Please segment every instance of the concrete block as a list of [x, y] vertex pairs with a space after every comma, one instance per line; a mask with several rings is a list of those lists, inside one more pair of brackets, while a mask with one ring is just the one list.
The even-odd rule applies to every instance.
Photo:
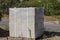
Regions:
[[42, 35], [44, 31], [44, 23], [43, 25], [44, 19], [44, 12], [43, 8], [9, 8], [9, 25], [10, 37], [19, 37], [32, 38], [36, 38]]

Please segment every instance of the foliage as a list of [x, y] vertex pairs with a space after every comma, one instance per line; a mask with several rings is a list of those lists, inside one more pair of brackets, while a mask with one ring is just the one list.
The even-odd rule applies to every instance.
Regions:
[[9, 13], [8, 9], [9, 11], [9, 8], [14, 7], [44, 7], [44, 14], [46, 15], [50, 15], [48, 16], [52, 15], [50, 16], [55, 15], [57, 15], [55, 14], [60, 15], [59, 13], [60, 13], [60, 12], [57, 12], [60, 10], [60, 3], [56, 0], [21, 0], [23, 1], [19, 0], [0, 0], [0, 14], [4, 13], [2, 14], [6, 13], [7, 15]]
[[52, 15], [51, 16], [55, 14], [55, 8], [54, 10], [55, 6], [57, 6], [58, 3], [57, 0], [42, 0], [43, 6], [45, 9], [44, 8], [45, 12], [45, 15], [50, 15], [48, 16]]

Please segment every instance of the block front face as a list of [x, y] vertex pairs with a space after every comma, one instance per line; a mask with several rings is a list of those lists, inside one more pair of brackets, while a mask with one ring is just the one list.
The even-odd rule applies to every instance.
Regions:
[[34, 25], [35, 27], [34, 23], [35, 25], [34, 21], [35, 23], [35, 12], [34, 8], [19, 8], [13, 9], [15, 8], [10, 8], [9, 12], [10, 10], [10, 16], [9, 14], [10, 18], [9, 16], [10, 23], [9, 21], [10, 29], [10, 36], [13, 37], [24, 37], [31, 38], [29, 37], [34, 38], [35, 38], [35, 30]]

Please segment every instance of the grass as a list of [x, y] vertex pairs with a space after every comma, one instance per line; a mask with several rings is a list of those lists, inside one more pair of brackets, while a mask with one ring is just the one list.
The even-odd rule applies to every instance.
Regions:
[[60, 16], [56, 16], [57, 19], [60, 19]]
[[44, 16], [44, 21], [56, 21], [56, 18], [51, 16]]
[[44, 16], [44, 21], [58, 21], [60, 25], [60, 15], [57, 16]]
[[2, 27], [0, 27], [1, 28], [7, 31], [9, 31], [9, 26], [5, 25]]
[[60, 19], [60, 14], [59, 16], [55, 16], [59, 21]]
[[60, 14], [59, 16], [55, 16], [57, 20], [57, 22], [58, 20], [60, 25]]
[[60, 15], [56, 16], [44, 16], [44, 20], [49, 21], [57, 21], [55, 20], [60, 21]]

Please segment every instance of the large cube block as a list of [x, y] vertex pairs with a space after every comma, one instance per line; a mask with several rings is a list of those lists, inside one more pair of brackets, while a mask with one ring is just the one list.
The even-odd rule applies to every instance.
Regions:
[[18, 37], [31, 38], [36, 38], [42, 35], [44, 31], [44, 26], [43, 22], [44, 18], [44, 13], [43, 8], [9, 8], [9, 26], [10, 36], [13, 37]]

